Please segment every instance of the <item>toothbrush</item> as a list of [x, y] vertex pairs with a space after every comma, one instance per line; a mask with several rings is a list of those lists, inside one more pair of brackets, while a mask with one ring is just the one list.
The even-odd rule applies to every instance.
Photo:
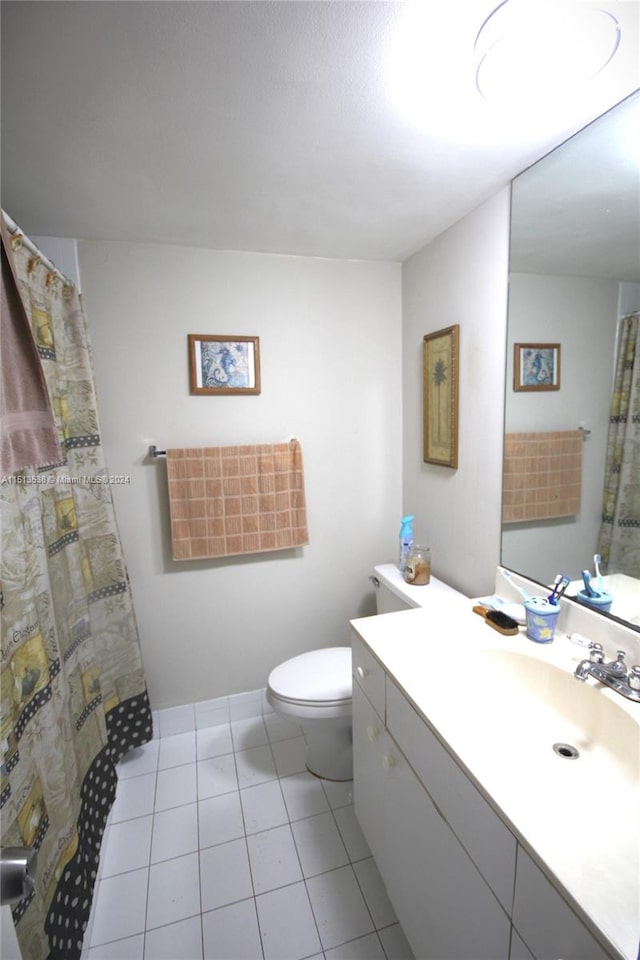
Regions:
[[596, 597], [600, 595], [591, 587], [591, 578], [590, 573], [586, 570], [582, 570], [582, 577], [584, 585], [584, 589], [587, 596], [592, 597]]
[[524, 589], [516, 584], [512, 578], [511, 574], [508, 570], [502, 569], [502, 574], [505, 578], [517, 591], [521, 595], [525, 601], [529, 601], [531, 597]]
[[600, 553], [596, 553], [593, 558], [594, 563], [594, 567], [598, 582], [598, 587], [600, 592], [604, 592], [604, 587], [602, 574], [600, 569], [601, 557]]
[[570, 582], [570, 576], [558, 574], [555, 579], [552, 593], [549, 595], [548, 600], [552, 605], [558, 605], [561, 596], [563, 595], [566, 588]]

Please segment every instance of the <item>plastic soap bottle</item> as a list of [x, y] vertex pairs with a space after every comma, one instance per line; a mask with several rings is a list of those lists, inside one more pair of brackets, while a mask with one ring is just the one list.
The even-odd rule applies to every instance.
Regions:
[[401, 573], [404, 574], [406, 567], [407, 554], [414, 542], [413, 525], [414, 515], [402, 517], [399, 538], [399, 568]]

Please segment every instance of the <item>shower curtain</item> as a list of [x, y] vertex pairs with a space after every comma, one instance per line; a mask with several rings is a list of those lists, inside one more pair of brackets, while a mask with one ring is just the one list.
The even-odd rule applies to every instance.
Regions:
[[623, 317], [620, 322], [619, 341], [609, 427], [603, 500], [603, 515], [598, 547], [606, 570], [640, 578], [640, 340], [639, 335], [640, 313], [633, 313]]
[[130, 749], [152, 738], [152, 723], [128, 578], [116, 527], [109, 475], [103, 459], [89, 342], [82, 300], [77, 289], [30, 252], [18, 236], [10, 238], [3, 221], [3, 247], [12, 266], [14, 282], [30, 323], [49, 394], [63, 460], [0, 477], [0, 503], [2, 527], [2, 625], [0, 675], [0, 735], [2, 755], [0, 801], [3, 846], [31, 846], [39, 852], [34, 891], [11, 909], [24, 960], [78, 960], [90, 909], [101, 841], [117, 782], [115, 764]]

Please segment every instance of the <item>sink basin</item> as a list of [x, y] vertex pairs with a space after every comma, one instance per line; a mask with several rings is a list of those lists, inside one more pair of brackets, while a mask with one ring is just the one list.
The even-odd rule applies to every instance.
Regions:
[[522, 754], [529, 769], [539, 766], [551, 775], [567, 758], [552, 751], [554, 743], [566, 743], [576, 748], [579, 754], [570, 771], [556, 770], [566, 788], [566, 779], [573, 778], [576, 788], [599, 792], [597, 782], [604, 777], [621, 789], [640, 788], [640, 704], [630, 703], [631, 709], [619, 694], [604, 694], [604, 687], [592, 678], [582, 682], [575, 679], [571, 670], [543, 658], [523, 652], [502, 649], [485, 651], [473, 665], [468, 664], [470, 675], [483, 692], [494, 690], [494, 694], [486, 699], [476, 720], [478, 737], [494, 736], [511, 755]]

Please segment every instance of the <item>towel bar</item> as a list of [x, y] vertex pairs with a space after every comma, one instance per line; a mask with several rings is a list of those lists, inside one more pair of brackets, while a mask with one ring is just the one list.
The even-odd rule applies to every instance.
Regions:
[[[150, 445], [148, 449], [148, 453], [150, 457], [156, 459], [162, 457], [166, 457], [166, 450], [161, 450], [155, 445]], [[296, 437], [290, 437], [282, 442], [287, 442], [291, 443], [296, 442]]]

